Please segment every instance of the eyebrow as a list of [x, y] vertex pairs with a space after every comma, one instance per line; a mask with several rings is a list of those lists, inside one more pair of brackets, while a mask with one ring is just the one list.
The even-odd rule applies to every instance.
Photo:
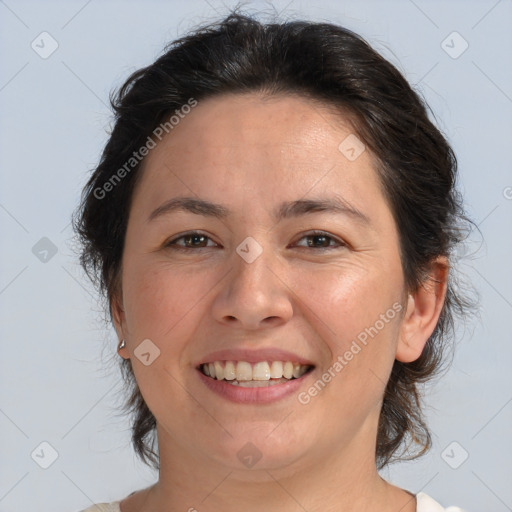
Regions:
[[[293, 218], [309, 214], [320, 212], [324, 212], [345, 215], [350, 217], [366, 225], [371, 226], [370, 220], [366, 215], [343, 199], [339, 195], [331, 198], [311, 199], [301, 199], [282, 203], [273, 211], [273, 218], [278, 222], [284, 219]], [[232, 213], [227, 207], [206, 200], [193, 197], [175, 197], [165, 202], [154, 210], [148, 217], [147, 223], [166, 214], [177, 211], [183, 211], [193, 213], [199, 215], [221, 219], [227, 219]]]

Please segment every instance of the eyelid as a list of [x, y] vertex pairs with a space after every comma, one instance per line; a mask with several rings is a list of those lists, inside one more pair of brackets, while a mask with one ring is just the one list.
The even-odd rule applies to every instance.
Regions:
[[[315, 236], [325, 236], [338, 244], [338, 245], [323, 247], [297, 246], [306, 249], [313, 249], [317, 251], [326, 250], [330, 250], [349, 246], [349, 244], [336, 236], [326, 231], [318, 230], [311, 230], [304, 233], [301, 233], [298, 239], [293, 244], [295, 245], [304, 238]], [[174, 236], [169, 240], [164, 243], [164, 247], [168, 248], [171, 247], [185, 251], [210, 248], [213, 246], [199, 247], [196, 248], [177, 245], [176, 242], [181, 239], [188, 236], [201, 235], [208, 239], [208, 241], [212, 241], [216, 246], [220, 246], [212, 238], [211, 236], [198, 230], [194, 230], [178, 234]]]
[[312, 230], [301, 234], [300, 236], [294, 244], [301, 240], [310, 236], [325, 236], [340, 245], [337, 246], [319, 247], [316, 248], [300, 246], [300, 247], [316, 249], [317, 250], [329, 250], [338, 248], [343, 247], [348, 247], [348, 244], [338, 237], [326, 231], [318, 230]]
[[[201, 235], [208, 239], [208, 241], [212, 241], [214, 244], [219, 245], [214, 241], [210, 235], [199, 230], [192, 230], [194, 231], [189, 231], [178, 234], [169, 239], [164, 242], [164, 247], [168, 247], [173, 246], [179, 249], [187, 250], [194, 249], [186, 246], [176, 245], [176, 242], [181, 239], [188, 236]], [[209, 246], [205, 247], [198, 248], [203, 249], [208, 248], [213, 246]]]

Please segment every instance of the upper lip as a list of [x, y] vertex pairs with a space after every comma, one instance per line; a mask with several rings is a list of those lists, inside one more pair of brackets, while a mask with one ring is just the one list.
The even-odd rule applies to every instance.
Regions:
[[213, 352], [203, 357], [196, 365], [198, 367], [202, 364], [217, 361], [244, 361], [250, 363], [255, 363], [263, 361], [289, 361], [304, 365], [315, 366], [312, 362], [305, 358], [286, 350], [274, 348], [267, 348], [265, 349], [226, 349]]

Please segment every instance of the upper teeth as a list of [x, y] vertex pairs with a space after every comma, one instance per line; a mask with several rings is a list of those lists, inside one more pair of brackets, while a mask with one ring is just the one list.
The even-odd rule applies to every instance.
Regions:
[[209, 376], [218, 380], [229, 380], [248, 381], [252, 380], [263, 381], [273, 379], [279, 379], [283, 377], [288, 379], [300, 377], [307, 372], [310, 366], [297, 363], [276, 361], [270, 362], [264, 361], [253, 364], [245, 361], [216, 361], [214, 362], [202, 364], [200, 368], [204, 374]]

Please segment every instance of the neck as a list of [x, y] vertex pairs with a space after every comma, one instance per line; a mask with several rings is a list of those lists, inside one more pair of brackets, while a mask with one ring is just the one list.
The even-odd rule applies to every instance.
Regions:
[[302, 510], [310, 512], [369, 512], [373, 510], [411, 512], [416, 511], [416, 501], [414, 496], [386, 482], [377, 472], [375, 461], [375, 444], [363, 439], [366, 444], [355, 441], [343, 449], [320, 453], [315, 455], [305, 454], [304, 458], [286, 467], [256, 469], [259, 463], [253, 469], [241, 470], [221, 465], [209, 458], [198, 459], [196, 454], [192, 455], [163, 429], [159, 425], [157, 429], [160, 451], [160, 471], [159, 480], [148, 492], [143, 510], [165, 510], [169, 512], [188, 511], [212, 512], [220, 510], [231, 512], [242, 510], [246, 512], [259, 512], [266, 509], [284, 512]]

